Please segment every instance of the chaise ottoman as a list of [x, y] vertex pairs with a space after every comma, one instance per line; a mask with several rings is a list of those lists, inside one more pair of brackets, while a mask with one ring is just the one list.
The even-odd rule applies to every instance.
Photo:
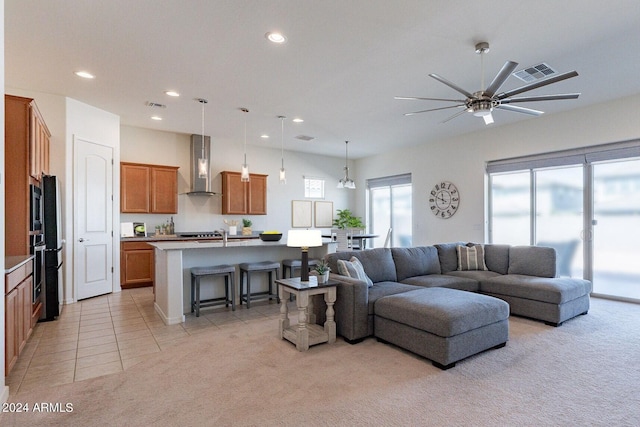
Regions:
[[393, 344], [431, 360], [434, 366], [444, 370], [451, 368], [460, 360], [489, 349], [503, 347], [508, 339], [508, 329], [509, 305], [504, 301], [493, 297], [465, 291], [435, 287], [415, 290], [383, 297], [376, 301], [374, 309], [374, 335], [381, 341]]

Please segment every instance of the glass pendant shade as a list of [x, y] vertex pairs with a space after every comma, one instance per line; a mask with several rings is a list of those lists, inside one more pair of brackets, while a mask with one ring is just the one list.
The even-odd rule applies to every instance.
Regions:
[[348, 141], [345, 141], [346, 146], [345, 151], [346, 152], [345, 159], [345, 165], [344, 170], [345, 174], [343, 178], [340, 179], [338, 183], [337, 188], [344, 189], [344, 188], [349, 189], [356, 189], [355, 182], [349, 178], [348, 157]]
[[208, 163], [208, 159], [204, 158], [199, 158], [198, 161], [198, 174], [199, 178], [207, 178], [208, 174], [208, 168], [209, 170]]
[[247, 164], [245, 162], [242, 166], [241, 171], [241, 181], [244, 182], [249, 182], [250, 180], [249, 169]]
[[279, 180], [281, 184], [286, 184], [286, 172], [283, 166], [279, 171]]
[[279, 182], [282, 184], [286, 184], [286, 172], [284, 166], [284, 120], [287, 116], [279, 116], [277, 117], [281, 119], [281, 167], [279, 171]]

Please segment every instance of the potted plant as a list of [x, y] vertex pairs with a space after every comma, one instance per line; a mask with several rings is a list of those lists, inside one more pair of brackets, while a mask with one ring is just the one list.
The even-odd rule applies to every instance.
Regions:
[[315, 270], [318, 275], [318, 283], [326, 283], [329, 279], [330, 268], [328, 263], [325, 259], [321, 259], [317, 265], [316, 264]]
[[248, 219], [243, 218], [242, 220], [243, 224], [242, 233], [243, 236], [248, 236], [252, 235], [252, 231], [251, 227], [252, 225], [252, 221]]
[[366, 228], [360, 217], [354, 216], [352, 212], [348, 209], [340, 210], [339, 208], [337, 211], [337, 218], [333, 220], [333, 225], [339, 229], [356, 228]]

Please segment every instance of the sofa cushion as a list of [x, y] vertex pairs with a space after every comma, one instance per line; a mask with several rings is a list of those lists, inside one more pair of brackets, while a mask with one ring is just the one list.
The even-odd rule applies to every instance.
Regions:
[[396, 282], [388, 282], [378, 282], [374, 284], [374, 286], [368, 289], [368, 315], [374, 315], [374, 307], [377, 300], [388, 295], [393, 295], [419, 289], [419, 287]]
[[402, 283], [418, 286], [429, 288], [434, 287], [440, 287], [475, 292], [479, 291], [479, 282], [470, 278], [460, 277], [449, 275], [432, 274], [430, 275], [416, 276], [404, 279]]
[[509, 250], [511, 246], [507, 244], [488, 244], [484, 245], [485, 255], [485, 263], [488, 269], [489, 270], [501, 274], [507, 274], [509, 266]]
[[367, 275], [364, 270], [364, 268], [361, 263], [357, 258], [352, 256], [349, 260], [337, 260], [338, 270], [339, 274], [352, 278], [361, 280], [367, 283], [369, 287], [373, 287], [373, 283]]
[[476, 244], [477, 245], [465, 246], [459, 245], [456, 247], [458, 264], [457, 269], [458, 271], [479, 270], [487, 270], [485, 263], [485, 252], [482, 245]]
[[466, 242], [456, 242], [452, 243], [437, 244], [435, 246], [438, 252], [438, 255], [440, 263], [441, 274], [445, 274], [448, 272], [457, 270], [457, 254], [456, 247], [459, 245], [466, 245]]
[[405, 278], [431, 274], [440, 274], [440, 266], [437, 249], [432, 246], [415, 247], [401, 248], [402, 247], [391, 248], [392, 256], [395, 264], [397, 280], [402, 282]]
[[527, 275], [522, 275], [511, 274], [492, 278], [480, 281], [480, 292], [495, 295], [502, 295], [556, 304], [562, 304], [587, 295], [591, 292], [591, 282], [582, 279], [568, 278], [553, 278], [535, 277]]
[[324, 259], [327, 260], [332, 271], [338, 272], [337, 259], [348, 260], [353, 256], [357, 258], [363, 266], [366, 274], [371, 279], [373, 283], [385, 281], [397, 281], [395, 265], [389, 248], [376, 248], [367, 250], [338, 252], [325, 255]]
[[479, 282], [482, 280], [488, 279], [494, 277], [498, 277], [502, 275], [494, 271], [486, 270], [469, 270], [467, 271], [454, 271], [447, 273], [447, 275], [466, 278], [475, 280]]
[[556, 276], [556, 254], [555, 249], [547, 247], [529, 246], [512, 246], [509, 251], [509, 263], [508, 274], [513, 274], [552, 278]]

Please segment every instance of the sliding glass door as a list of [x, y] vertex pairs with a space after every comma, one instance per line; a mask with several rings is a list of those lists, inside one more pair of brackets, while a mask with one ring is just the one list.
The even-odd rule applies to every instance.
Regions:
[[606, 162], [593, 164], [593, 188], [594, 194], [593, 211], [594, 215], [593, 238], [593, 284], [595, 293], [603, 294], [640, 300], [640, 227], [640, 160]]
[[600, 295], [640, 301], [640, 229], [640, 140], [561, 152], [493, 162], [486, 167], [489, 174], [489, 242], [515, 245], [530, 244], [555, 247], [557, 254], [557, 275], [568, 277], [581, 277], [593, 281], [593, 292]]
[[535, 245], [555, 247], [557, 254], [557, 275], [567, 277], [583, 278], [583, 247], [584, 207], [583, 200], [583, 166], [578, 166], [557, 168], [534, 171], [535, 185], [535, 204], [534, 241]]

